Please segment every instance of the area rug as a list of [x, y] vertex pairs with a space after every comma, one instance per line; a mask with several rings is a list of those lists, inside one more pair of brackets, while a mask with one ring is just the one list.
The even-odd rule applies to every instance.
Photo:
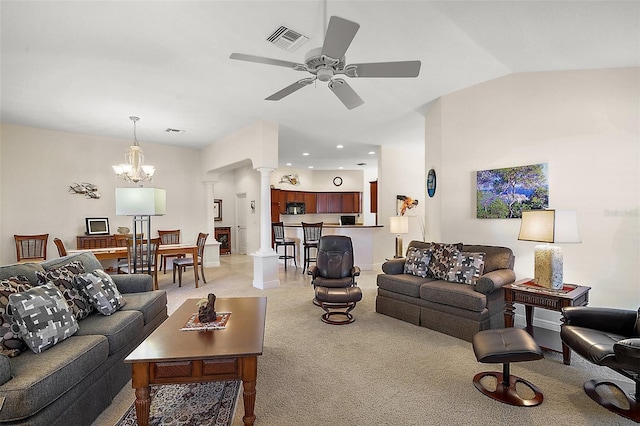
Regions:
[[[206, 425], [215, 426], [231, 426], [240, 387], [240, 380], [231, 381], [211, 382], [192, 384], [180, 384], [156, 386], [151, 385], [151, 402], [149, 422], [150, 426]], [[133, 404], [115, 426], [136, 426], [135, 404]]]

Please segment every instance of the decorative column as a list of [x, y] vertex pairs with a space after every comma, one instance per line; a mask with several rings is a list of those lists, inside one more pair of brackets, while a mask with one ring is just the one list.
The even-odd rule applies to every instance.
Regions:
[[270, 174], [275, 168], [261, 167], [257, 168], [260, 173], [260, 188], [261, 192], [260, 197], [260, 248], [254, 255], [254, 277], [253, 286], [260, 289], [274, 288], [279, 286], [279, 272], [278, 255], [273, 249], [271, 245], [271, 227], [270, 210], [271, 206], [270, 187]]
[[205, 267], [216, 267], [220, 266], [220, 257], [219, 250], [220, 244], [215, 237], [215, 226], [213, 204], [214, 206], [214, 187], [215, 181], [204, 181], [203, 183], [205, 187], [206, 213], [206, 218], [207, 224], [206, 229], [209, 230], [209, 236], [205, 248]]

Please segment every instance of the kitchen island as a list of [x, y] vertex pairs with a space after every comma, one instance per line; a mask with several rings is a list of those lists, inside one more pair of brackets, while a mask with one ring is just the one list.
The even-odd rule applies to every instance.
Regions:
[[[337, 223], [323, 223], [322, 235], [342, 235], [350, 237], [352, 241], [354, 253], [354, 264], [358, 266], [363, 270], [373, 270], [373, 256], [374, 234], [384, 227], [381, 225], [364, 225], [360, 224], [352, 225], [341, 225]], [[301, 223], [285, 223], [285, 237], [296, 241], [297, 246], [296, 251], [298, 265], [302, 265], [302, 252], [303, 232]]]

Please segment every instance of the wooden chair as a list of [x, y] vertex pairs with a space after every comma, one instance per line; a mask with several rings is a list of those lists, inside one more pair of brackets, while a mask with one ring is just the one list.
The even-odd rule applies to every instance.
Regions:
[[17, 262], [37, 262], [46, 260], [46, 256], [48, 237], [49, 234], [42, 234], [38, 235], [14, 235], [15, 244], [16, 248]]
[[[302, 222], [303, 234], [304, 262], [303, 274], [308, 269], [311, 262], [316, 262], [318, 246], [322, 233], [323, 222], [313, 223], [308, 223]], [[311, 258], [311, 250], [315, 248], [315, 256]]]
[[[161, 245], [170, 244], [180, 244], [180, 230], [158, 230], [158, 233], [161, 240]], [[185, 257], [184, 254], [178, 254], [174, 255], [161, 255], [160, 268], [166, 275], [166, 268], [167, 258], [178, 257], [176, 258], [181, 258]]]
[[61, 239], [55, 237], [54, 242], [58, 250], [59, 256], [62, 257], [66, 256], [67, 254], [64, 244]]
[[[185, 257], [173, 260], [173, 283], [175, 283], [176, 271], [178, 271], [179, 287], [181, 287], [182, 277], [182, 273], [187, 267], [194, 266], [193, 258], [189, 257]], [[206, 283], [206, 280], [204, 272], [204, 254], [205, 244], [209, 234], [207, 233], [199, 233], [197, 238], [198, 254], [198, 262], [201, 268], [201, 275], [204, 283]], [[195, 283], [197, 288], [197, 281], [196, 283]]]
[[119, 266], [119, 271], [126, 274], [141, 273], [146, 273], [152, 275], [154, 282], [154, 289], [158, 290], [158, 248], [160, 244], [160, 238], [143, 241], [142, 245], [137, 243], [135, 253], [133, 249], [133, 237], [127, 240], [128, 248], [127, 252], [128, 256], [126, 265]]

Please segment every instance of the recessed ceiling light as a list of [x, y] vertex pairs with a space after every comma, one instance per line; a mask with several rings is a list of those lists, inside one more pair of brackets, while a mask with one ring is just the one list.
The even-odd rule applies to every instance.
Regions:
[[370, 152], [367, 153], [371, 155], [375, 154], [375, 152], [374, 151], [370, 151]]
[[336, 148], [338, 149], [342, 149], [343, 147], [343, 145], [337, 145]]
[[309, 169], [313, 169], [315, 167], [313, 166], [308, 166]]
[[339, 166], [339, 167], [337, 168], [341, 170], [345, 168], [341, 166]]
[[305, 156], [309, 156], [309, 153], [305, 152], [301, 155]]
[[291, 166], [293, 164], [291, 163], [286, 163], [287, 166]]

